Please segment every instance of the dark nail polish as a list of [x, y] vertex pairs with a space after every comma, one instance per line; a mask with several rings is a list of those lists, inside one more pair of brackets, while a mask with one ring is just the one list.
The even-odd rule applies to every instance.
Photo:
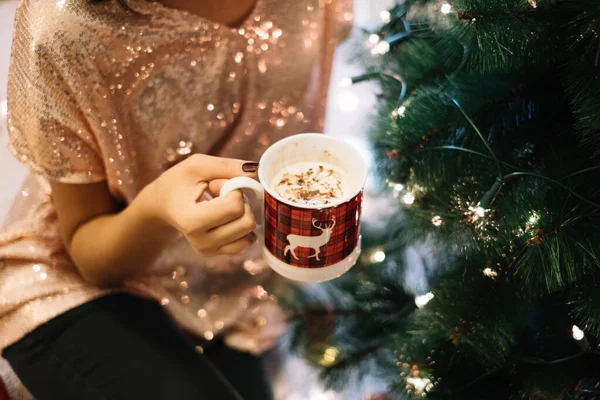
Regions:
[[258, 169], [259, 163], [255, 162], [247, 162], [242, 165], [242, 170], [245, 172], [256, 172]]

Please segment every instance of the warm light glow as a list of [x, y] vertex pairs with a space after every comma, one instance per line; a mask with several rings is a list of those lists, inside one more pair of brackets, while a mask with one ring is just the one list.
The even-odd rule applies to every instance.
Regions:
[[415, 199], [414, 195], [411, 193], [406, 193], [403, 197], [403, 201], [405, 204], [410, 205], [414, 203]]
[[340, 110], [344, 113], [348, 113], [348, 114], [353, 112], [357, 109], [360, 102], [358, 95], [356, 93], [349, 91], [346, 91], [338, 93], [337, 98], [338, 106]]
[[41, 272], [40, 275], [40, 279], [43, 280], [47, 279], [47, 273], [43, 272]]
[[320, 361], [319, 362], [321, 365], [326, 366], [332, 365], [335, 361], [338, 354], [338, 350], [334, 347], [330, 347], [325, 350], [325, 351]]
[[578, 341], [579, 341], [585, 338], [583, 337], [585, 336], [584, 331], [580, 329], [577, 325], [573, 325], [572, 330], [573, 338]]
[[528, 221], [529, 221], [530, 224], [534, 224], [538, 222], [539, 220], [539, 216], [538, 214], [534, 212], [530, 217]]
[[434, 216], [432, 219], [432, 224], [435, 226], [441, 226], [442, 222], [443, 222], [441, 217], [439, 216]]
[[391, 14], [389, 11], [385, 10], [383, 11], [381, 11], [380, 16], [381, 20], [385, 23], [387, 23], [391, 21]]
[[401, 116], [404, 116], [405, 110], [406, 112], [406, 108], [405, 106], [401, 106], [397, 109], [397, 113]]
[[60, 0], [56, 2], [57, 7], [61, 9], [65, 6], [66, 2], [66, 0]]
[[370, 52], [374, 55], [380, 54], [378, 55], [383, 55], [389, 52], [390, 50], [390, 45], [387, 41], [383, 40], [382, 39]]
[[371, 34], [369, 37], [369, 43], [373, 44], [374, 45], [378, 44], [380, 40], [381, 40], [379, 35], [375, 34]]
[[372, 256], [372, 260], [375, 262], [382, 262], [385, 260], [386, 256], [385, 252], [381, 251], [376, 251]]
[[425, 390], [429, 390], [431, 389], [433, 385], [431, 383], [430, 379], [424, 378], [420, 378], [408, 377], [407, 379], [406, 377], [407, 387], [408, 389], [412, 389], [417, 394], [424, 394]]
[[443, 3], [441, 7], [441, 12], [444, 14], [448, 14], [450, 13], [452, 8], [450, 4], [446, 3]]
[[430, 292], [427, 293], [423, 295], [420, 295], [415, 297], [415, 302], [416, 306], [420, 309], [424, 307], [430, 300], [434, 298], [434, 294]]
[[537, 8], [537, 4], [536, 0], [528, 0], [529, 3], [533, 8]]
[[348, 87], [352, 85], [353, 83], [351, 78], [347, 77], [345, 78], [343, 78], [340, 82], [340, 87]]
[[395, 191], [397, 191], [398, 192], [403, 190], [404, 188], [405, 187], [401, 184], [394, 184], [393, 186]]
[[471, 212], [473, 217], [472, 219], [473, 221], [477, 221], [480, 217], [484, 217], [485, 215], [486, 210], [482, 207], [478, 205], [476, 206], [471, 206], [469, 207], [469, 211]]
[[498, 274], [496, 271], [488, 267], [483, 270], [483, 274], [486, 276], [493, 278], [495, 278]]

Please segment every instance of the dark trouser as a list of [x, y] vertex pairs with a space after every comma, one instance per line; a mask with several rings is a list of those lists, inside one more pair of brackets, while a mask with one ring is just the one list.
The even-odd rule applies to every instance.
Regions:
[[155, 302], [123, 294], [117, 294], [98, 299], [69, 311], [40, 327], [4, 351], [4, 355], [19, 377], [37, 400], [242, 400], [272, 400], [271, 389], [260, 358], [235, 351], [218, 342], [209, 347], [201, 354], [196, 351], [194, 345], [172, 322]]

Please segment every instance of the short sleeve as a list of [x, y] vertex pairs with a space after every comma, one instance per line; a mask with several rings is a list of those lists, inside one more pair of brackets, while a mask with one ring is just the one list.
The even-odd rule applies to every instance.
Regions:
[[331, 0], [335, 17], [335, 21], [336, 41], [338, 43], [343, 42], [347, 38], [351, 31], [353, 27], [353, 4], [354, 0]]
[[36, 18], [32, 13], [28, 1], [22, 1], [18, 9], [16, 17], [8, 84], [8, 116], [9, 148], [20, 161], [44, 178], [65, 183], [89, 183], [104, 180], [106, 176], [99, 146], [86, 119], [81, 100], [82, 88], [75, 73], [69, 69], [69, 56], [62, 51], [66, 48], [60, 44], [61, 39], [60, 35], [44, 34], [44, 20]]

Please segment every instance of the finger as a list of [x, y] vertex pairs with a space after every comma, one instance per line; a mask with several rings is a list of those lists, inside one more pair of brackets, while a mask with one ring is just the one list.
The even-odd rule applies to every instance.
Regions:
[[224, 184], [229, 181], [226, 179], [217, 179], [209, 182], [209, 190], [214, 194], [219, 197], [222, 188]]
[[193, 197], [195, 202], [199, 202], [206, 191], [209, 187], [209, 186], [210, 185], [205, 182], [199, 182], [194, 189], [194, 197]]
[[191, 170], [196, 176], [198, 180], [205, 181], [209, 181], [217, 179], [229, 179], [240, 176], [255, 177], [258, 169], [258, 163], [235, 159], [216, 157], [200, 154], [196, 154], [189, 158], [187, 162]]
[[236, 220], [242, 217], [246, 211], [242, 193], [239, 191], [233, 191], [225, 196], [216, 198], [206, 201], [202, 201], [197, 203], [187, 211], [185, 216], [180, 223], [180, 228], [184, 234], [191, 235], [204, 234], [210, 230]]
[[209, 242], [214, 243], [217, 248], [242, 238], [252, 232], [256, 227], [256, 221], [249, 205], [244, 205], [245, 211], [242, 217], [223, 225], [217, 227], [208, 232], [206, 237]]
[[230, 254], [228, 255], [238, 254], [242, 253], [249, 249], [256, 241], [256, 236], [252, 233], [234, 242], [228, 244], [219, 248], [217, 251], [218, 254]]

